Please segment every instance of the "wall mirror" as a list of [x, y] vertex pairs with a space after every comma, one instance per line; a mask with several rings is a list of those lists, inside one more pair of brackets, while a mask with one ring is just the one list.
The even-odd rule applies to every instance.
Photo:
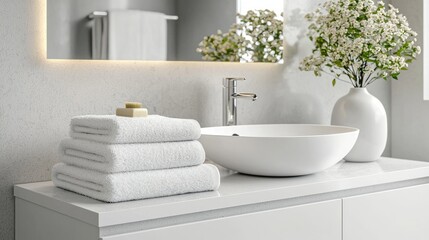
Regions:
[[283, 61], [283, 0], [103, 0], [47, 0], [47, 55], [49, 59], [139, 60], [172, 61], [211, 61], [234, 62], [269, 62], [278, 63]]
[[[429, 62], [429, 5], [428, 1], [424, 1], [423, 4], [424, 12], [423, 17], [424, 15], [423, 29], [424, 35], [423, 40], [424, 38], [423, 56], [424, 60], [424, 66], [426, 66]], [[423, 76], [424, 78], [424, 90], [423, 94], [424, 100], [429, 100], [429, 71], [425, 67]]]

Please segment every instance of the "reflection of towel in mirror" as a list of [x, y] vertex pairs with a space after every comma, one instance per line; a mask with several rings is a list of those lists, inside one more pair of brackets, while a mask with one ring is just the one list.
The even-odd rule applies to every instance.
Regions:
[[135, 10], [109, 10], [108, 25], [108, 59], [117, 60], [166, 60], [167, 52], [167, 21], [165, 15], [161, 13]]
[[98, 17], [94, 19], [92, 29], [92, 59], [107, 59], [107, 37], [108, 25], [107, 27], [108, 22], [106, 17]]

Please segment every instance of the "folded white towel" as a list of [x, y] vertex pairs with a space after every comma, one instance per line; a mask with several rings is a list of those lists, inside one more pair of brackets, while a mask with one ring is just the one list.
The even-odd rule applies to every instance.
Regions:
[[208, 164], [204, 164], [196, 166], [170, 169], [147, 171], [124, 172], [108, 174], [67, 165], [63, 163], [57, 163], [52, 170], [52, 180], [57, 187], [63, 188], [89, 197], [107, 202], [115, 202], [158, 197], [174, 195], [195, 192], [209, 191], [218, 189], [220, 182], [220, 175], [218, 169], [214, 165]]
[[74, 138], [90, 140], [107, 143], [136, 143], [165, 142], [195, 140], [199, 138], [201, 133], [200, 126], [197, 121], [189, 119], [170, 118], [157, 115], [151, 115], [147, 117], [139, 118], [120, 117], [113, 115], [89, 115], [85, 116], [80, 116], [72, 118], [71, 123], [71, 129], [70, 136]]
[[108, 173], [114, 172], [135, 171], [174, 168], [180, 167], [193, 166], [201, 164], [205, 161], [205, 151], [201, 144], [197, 141], [187, 141], [159, 143], [133, 144], [108, 144], [91, 141], [76, 139], [64, 139], [60, 145], [60, 160], [67, 164]]

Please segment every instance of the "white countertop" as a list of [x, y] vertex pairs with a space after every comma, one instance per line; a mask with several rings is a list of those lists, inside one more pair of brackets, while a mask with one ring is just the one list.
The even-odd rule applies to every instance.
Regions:
[[117, 203], [105, 203], [77, 194], [57, 188], [49, 181], [16, 185], [14, 189], [14, 196], [29, 201], [96, 226], [102, 227], [187, 214], [279, 200], [320, 194], [398, 182], [429, 177], [429, 163], [389, 158], [383, 158], [376, 162], [370, 163], [351, 163], [341, 162], [326, 171], [316, 174], [301, 177], [275, 178], [250, 176], [236, 173], [225, 169], [221, 169], [221, 185], [218, 191], [212, 192], [197, 193], [168, 197]]

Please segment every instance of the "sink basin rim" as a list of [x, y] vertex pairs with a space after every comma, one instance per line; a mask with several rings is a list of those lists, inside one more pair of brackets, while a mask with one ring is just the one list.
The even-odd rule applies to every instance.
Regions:
[[[259, 135], [250, 136], [248, 135], [242, 135], [234, 136], [234, 138], [265, 138], [276, 139], [281, 138], [279, 139], [286, 138], [311, 138], [322, 137], [335, 136], [353, 133], [353, 132], [357, 132], [361, 131], [357, 128], [345, 126], [333, 125], [308, 124], [307, 124], [254, 124], [250, 125], [240, 125], [226, 126], [206, 127], [201, 129], [201, 135], [221, 137], [226, 137], [228, 138], [232, 136], [232, 134], [225, 134], [215, 133], [216, 130], [232, 128], [237, 128], [268, 127], [277, 127], [281, 126], [300, 127], [312, 127], [336, 129], [341, 129], [346, 130], [342, 132], [330, 133], [315, 134], [303, 135], [287, 135], [281, 136]], [[215, 130], [211, 133], [210, 130]]]

